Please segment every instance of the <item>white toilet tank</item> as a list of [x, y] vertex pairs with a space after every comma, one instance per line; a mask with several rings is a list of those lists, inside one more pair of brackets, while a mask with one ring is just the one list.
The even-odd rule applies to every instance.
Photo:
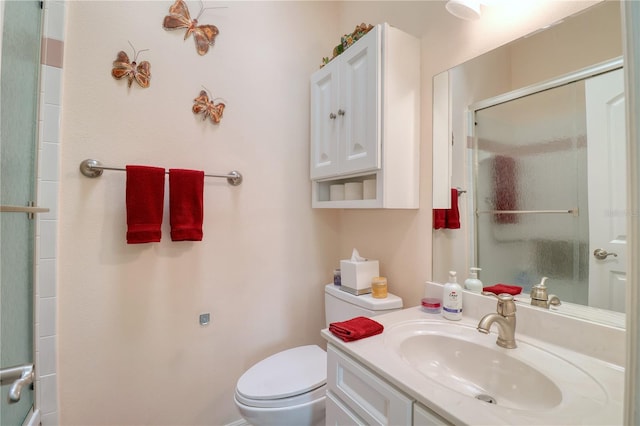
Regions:
[[336, 286], [332, 284], [325, 285], [325, 308], [326, 326], [333, 322], [344, 321], [359, 316], [370, 317], [387, 313], [397, 310], [402, 309], [403, 303], [401, 298], [388, 292], [388, 297], [381, 299], [373, 298], [371, 294], [366, 294], [357, 296], [342, 290], [340, 286]]

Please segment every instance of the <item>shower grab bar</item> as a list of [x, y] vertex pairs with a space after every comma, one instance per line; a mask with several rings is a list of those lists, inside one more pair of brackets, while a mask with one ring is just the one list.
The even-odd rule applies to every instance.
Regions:
[[[85, 176], [91, 178], [95, 178], [101, 176], [104, 170], [117, 171], [126, 171], [126, 168], [121, 168], [102, 165], [99, 161], [92, 159], [86, 159], [81, 162], [79, 168], [81, 173]], [[240, 172], [234, 170], [226, 174], [205, 174], [204, 177], [226, 178], [228, 183], [233, 186], [237, 186], [241, 184], [243, 180], [243, 178]], [[170, 172], [166, 171], [164, 172], [167, 174]]]
[[576, 209], [558, 210], [496, 210], [476, 211], [476, 215], [485, 214], [571, 214], [575, 216], [579, 216], [579, 211], [576, 207]]
[[12, 212], [27, 213], [31, 214], [36, 213], [43, 213], [48, 212], [51, 210], [48, 208], [33, 206], [26, 206], [4, 205], [0, 205], [0, 212]]
[[8, 396], [10, 403], [18, 402], [20, 399], [23, 387], [32, 384], [35, 377], [34, 364], [26, 364], [22, 365], [1, 369], [0, 370], [0, 384], [4, 385], [11, 381], [12, 383]]

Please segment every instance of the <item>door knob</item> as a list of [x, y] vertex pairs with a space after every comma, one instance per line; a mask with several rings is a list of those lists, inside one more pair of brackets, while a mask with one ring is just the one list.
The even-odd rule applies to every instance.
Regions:
[[599, 260], [605, 260], [607, 257], [613, 255], [611, 256], [617, 257], [617, 254], [615, 253], [610, 253], [603, 249], [602, 249], [599, 248], [594, 251], [594, 257]]

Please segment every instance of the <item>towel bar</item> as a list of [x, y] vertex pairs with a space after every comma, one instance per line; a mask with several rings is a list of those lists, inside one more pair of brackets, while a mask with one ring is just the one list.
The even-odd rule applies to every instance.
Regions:
[[[106, 166], [102, 165], [99, 161], [92, 159], [86, 159], [81, 162], [79, 168], [81, 173], [85, 176], [91, 178], [95, 178], [101, 176], [104, 170], [117, 171], [126, 171], [126, 168], [121, 168]], [[234, 170], [226, 174], [205, 174], [204, 177], [226, 178], [228, 183], [233, 186], [237, 186], [241, 184], [243, 180], [243, 178], [240, 172]], [[170, 172], [166, 171], [164, 172], [167, 174]]]
[[476, 215], [485, 214], [571, 214], [577, 217], [579, 212], [577, 208], [576, 209], [558, 210], [496, 210], [476, 211]]

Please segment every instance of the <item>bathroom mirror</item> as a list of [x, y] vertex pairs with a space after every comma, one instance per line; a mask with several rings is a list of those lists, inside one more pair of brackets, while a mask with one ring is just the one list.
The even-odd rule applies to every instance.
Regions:
[[[604, 248], [620, 255], [595, 260], [596, 264], [613, 267], [595, 282], [589, 283], [590, 265], [594, 260], [592, 240], [596, 234], [588, 222], [603, 211], [607, 212], [620, 244], [625, 243], [624, 220], [625, 181], [619, 182], [620, 191], [606, 190], [605, 197], [594, 203], [588, 190], [600, 181], [614, 182], [616, 167], [604, 174], [598, 170], [614, 161], [625, 162], [624, 148], [617, 148], [611, 155], [587, 155], [586, 125], [598, 122], [584, 109], [588, 78], [622, 66], [622, 45], [620, 3], [612, 1], [600, 3], [584, 11], [455, 67], [434, 78], [434, 83], [448, 81], [448, 99], [434, 98], [434, 129], [448, 136], [434, 141], [434, 164], [450, 164], [449, 175], [434, 176], [434, 194], [449, 190], [445, 185], [465, 189], [457, 199], [462, 225], [460, 229], [438, 229], [433, 231], [433, 280], [439, 282], [446, 281], [448, 270], [457, 270], [461, 285], [473, 265], [484, 269], [479, 275], [485, 285], [504, 283], [522, 286], [526, 293], [546, 275], [549, 293], [557, 294], [563, 302], [557, 312], [580, 316], [618, 326], [624, 326], [624, 304], [612, 303], [618, 293], [624, 295], [624, 265], [626, 261], [623, 251]], [[437, 110], [447, 109], [448, 122], [436, 122]], [[530, 188], [527, 184], [546, 180], [542, 189]], [[604, 276], [613, 277], [618, 286], [602, 282]], [[510, 210], [515, 214], [494, 214], [493, 210]], [[550, 193], [560, 186], [569, 192]], [[615, 127], [624, 134], [624, 123]], [[534, 136], [533, 131], [540, 131], [544, 136]], [[550, 129], [561, 129], [551, 136]]]

